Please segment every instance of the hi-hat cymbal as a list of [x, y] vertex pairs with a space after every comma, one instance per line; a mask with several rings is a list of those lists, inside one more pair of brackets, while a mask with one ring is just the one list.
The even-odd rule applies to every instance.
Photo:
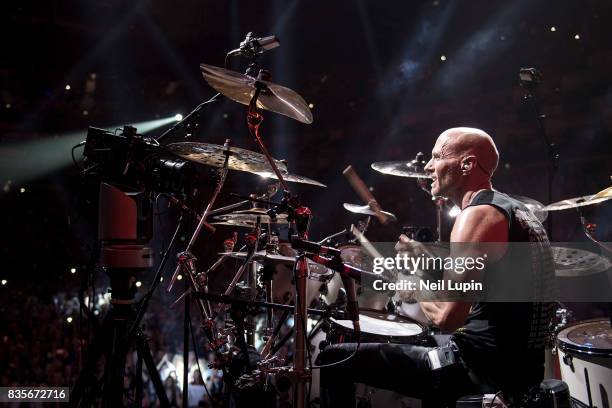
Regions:
[[555, 264], [555, 275], [561, 277], [575, 277], [591, 275], [608, 270], [612, 265], [609, 259], [592, 252], [580, 249], [563, 247], [552, 247], [553, 256]]
[[[290, 266], [294, 264], [296, 260], [296, 257], [283, 255], [281, 254], [269, 253], [265, 250], [260, 250], [255, 253], [252, 258], [252, 261], [260, 263], [265, 263], [273, 266], [278, 265], [286, 265]], [[309, 259], [308, 261], [309, 270], [311, 274], [325, 275], [329, 273], [328, 268]], [[241, 260], [245, 260], [247, 256], [247, 252], [225, 252], [218, 254]]]
[[232, 100], [245, 105], [249, 105], [256, 89], [256, 82], [264, 87], [257, 100], [257, 107], [284, 115], [304, 123], [309, 124], [313, 122], [313, 116], [307, 104], [301, 96], [291, 89], [263, 80], [258, 80], [253, 77], [226, 69], [205, 64], [201, 64], [200, 67], [203, 75], [208, 84], [220, 93]]
[[381, 173], [391, 175], [403, 177], [418, 178], [432, 178], [432, 176], [424, 171], [422, 167], [411, 162], [403, 161], [390, 161], [386, 162], [377, 162], [371, 164], [371, 168]]
[[546, 207], [543, 204], [536, 200], [528, 197], [517, 195], [511, 194], [507, 194], [512, 198], [523, 203], [527, 208], [529, 208], [540, 222], [544, 222], [547, 218], [547, 212], [544, 208]]
[[[195, 142], [180, 142], [166, 145], [165, 148], [171, 152], [185, 159], [206, 165], [219, 168], [223, 167], [225, 161], [226, 147], [219, 145]], [[228, 163], [228, 168], [232, 170], [243, 171], [257, 174], [263, 172], [273, 172], [272, 168], [264, 155], [259, 153], [244, 149], [235, 147], [229, 147], [230, 153]], [[286, 165], [278, 160], [274, 160], [281, 173], [286, 173], [287, 169]]]
[[217, 226], [228, 226], [238, 228], [243, 228], [254, 229], [256, 225], [255, 223], [239, 222], [231, 220], [227, 220], [225, 221], [220, 221], [210, 222], [210, 224]]
[[601, 196], [597, 198], [593, 195], [587, 195], [563, 200], [548, 205], [543, 208], [543, 210], [548, 211], [555, 211], [575, 208], [599, 203], [607, 200], [612, 199], [612, 195], [608, 196]]
[[[317, 181], [303, 176], [292, 174], [286, 173], [282, 173], [282, 176], [285, 181], [291, 182], [295, 182], [303, 184], [307, 184], [322, 187], [328, 187], [322, 183]], [[257, 174], [265, 178], [270, 178], [278, 180], [278, 178], [275, 173], [271, 172], [258, 172]]]
[[[368, 205], [362, 205], [364, 206], [353, 204], [347, 203], [343, 203], [343, 207], [350, 212], [354, 213], [367, 215], [372, 216], [376, 216], [376, 212], [371, 209]], [[385, 211], [380, 211], [388, 217], [393, 221], [397, 221], [397, 217], [393, 214]]]

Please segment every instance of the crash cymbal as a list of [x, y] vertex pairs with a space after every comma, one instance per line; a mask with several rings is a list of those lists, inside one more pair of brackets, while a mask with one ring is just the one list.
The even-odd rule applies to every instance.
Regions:
[[580, 249], [552, 246], [553, 257], [555, 264], [555, 275], [561, 277], [575, 277], [591, 275], [608, 270], [612, 265], [609, 259], [592, 252]]
[[372, 169], [384, 174], [403, 177], [418, 178], [433, 178], [430, 174], [426, 173], [420, 165], [405, 161], [390, 161], [386, 162], [377, 162], [371, 164]]
[[[343, 207], [350, 212], [360, 214], [372, 216], [376, 216], [376, 212], [371, 209], [368, 205], [362, 205], [364, 206], [353, 204], [347, 203], [343, 203]], [[393, 221], [398, 221], [395, 215], [389, 212], [380, 211], [388, 217]]]
[[[219, 145], [194, 142], [181, 142], [166, 145], [165, 148], [171, 152], [185, 159], [206, 165], [219, 168], [223, 167], [225, 159], [226, 147]], [[230, 153], [228, 164], [228, 168], [232, 170], [243, 171], [257, 174], [261, 172], [273, 172], [272, 168], [264, 155], [259, 153], [244, 149], [235, 147], [229, 147]], [[274, 160], [281, 173], [286, 173], [287, 169], [286, 165], [278, 160]]]
[[593, 199], [595, 199], [607, 197], [612, 197], [612, 187], [609, 187], [597, 193], [593, 196]]
[[241, 224], [248, 224], [255, 225], [258, 217], [260, 218], [261, 223], [286, 224], [288, 223], [287, 216], [286, 214], [278, 214], [274, 220], [264, 212], [267, 210], [263, 210], [263, 212], [253, 212], [251, 209], [246, 211], [252, 211], [247, 213], [237, 212], [216, 216], [213, 218], [217, 221], [238, 223]]
[[534, 199], [528, 197], [517, 195], [511, 194], [507, 194], [512, 198], [523, 203], [526, 207], [530, 209], [538, 219], [540, 222], [544, 222], [547, 218], [547, 211], [543, 209], [546, 207], [541, 203]]
[[594, 204], [602, 202], [607, 200], [612, 199], [612, 195], [608, 196], [604, 196], [597, 198], [593, 195], [586, 195], [588, 196], [577, 197], [559, 201], [548, 205], [543, 208], [543, 210], [548, 211], [555, 211], [575, 208]]
[[[284, 180], [290, 182], [295, 182], [303, 184], [307, 184], [322, 187], [326, 187], [326, 185], [315, 180], [306, 177], [293, 174], [288, 174], [283, 173], [282, 175]], [[278, 179], [278, 177], [272, 172], [258, 172], [257, 174], [262, 177], [267, 178]]]
[[258, 80], [253, 77], [226, 69], [205, 64], [201, 64], [200, 67], [203, 75], [208, 84], [220, 93], [232, 100], [248, 106], [256, 90], [255, 84], [258, 82], [264, 87], [257, 100], [257, 107], [263, 109], [284, 115], [304, 123], [309, 124], [313, 122], [313, 116], [307, 104], [302, 97], [292, 90], [265, 80]]

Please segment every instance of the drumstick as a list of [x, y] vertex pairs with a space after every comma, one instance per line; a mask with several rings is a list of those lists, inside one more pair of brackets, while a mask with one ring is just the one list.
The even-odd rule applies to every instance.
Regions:
[[389, 222], [389, 217], [383, 213], [381, 207], [377, 201], [367, 187], [361, 178], [360, 178], [352, 167], [352, 165], [350, 165], [343, 171], [343, 175], [347, 178], [349, 182], [357, 193], [368, 205], [376, 214], [376, 216], [383, 225]]
[[374, 258], [382, 258], [383, 256], [378, 251], [365, 236], [362, 232], [352, 224], [350, 230], [351, 232], [358, 240], [367, 254]]

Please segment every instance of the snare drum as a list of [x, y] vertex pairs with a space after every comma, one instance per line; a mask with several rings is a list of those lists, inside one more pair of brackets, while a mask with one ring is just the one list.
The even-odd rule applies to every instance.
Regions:
[[612, 330], [609, 319], [595, 319], [576, 323], [561, 330], [557, 336], [557, 345], [562, 379], [567, 383], [572, 397], [589, 406], [608, 407], [612, 405]]
[[[417, 323], [410, 319], [401, 316], [370, 310], [361, 310], [359, 320], [361, 330], [360, 341], [364, 342], [414, 344], [420, 343], [426, 336], [425, 328], [421, 324]], [[330, 318], [327, 339], [328, 343], [333, 344], [357, 341], [353, 328], [353, 322], [350, 320], [341, 320]]]

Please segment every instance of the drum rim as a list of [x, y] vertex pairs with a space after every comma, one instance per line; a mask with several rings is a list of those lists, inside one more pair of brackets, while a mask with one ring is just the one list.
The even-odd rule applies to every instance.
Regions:
[[569, 342], [572, 340], [565, 338], [565, 341], [559, 337], [564, 331], [569, 330], [580, 325], [599, 322], [608, 322], [609, 318], [594, 318], [591, 319], [574, 322], [562, 328], [557, 332], [556, 339], [556, 344], [558, 348], [564, 352], [572, 352], [580, 355], [584, 355], [596, 357], [605, 357], [612, 358], [612, 349], [605, 349], [594, 347], [589, 347]]

